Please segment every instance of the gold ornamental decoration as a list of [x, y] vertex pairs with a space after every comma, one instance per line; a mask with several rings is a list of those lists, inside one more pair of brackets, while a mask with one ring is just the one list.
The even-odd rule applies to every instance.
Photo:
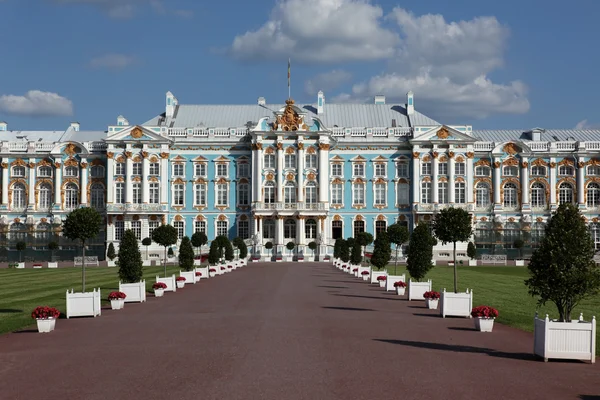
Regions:
[[286, 148], [285, 153], [288, 154], [294, 154], [295, 152], [294, 148], [291, 146], [290, 146]]
[[221, 214], [220, 216], [219, 214], [218, 221], [226, 221], [227, 219], [225, 215]]
[[262, 150], [262, 143], [252, 143], [251, 147], [253, 151], [254, 150]]
[[443, 127], [437, 131], [436, 136], [440, 139], [447, 139], [450, 135], [448, 130], [444, 127]]
[[69, 167], [75, 167], [79, 166], [79, 165], [78, 161], [74, 158], [70, 158], [64, 162], [64, 166]]
[[11, 162], [11, 166], [23, 166], [23, 167], [27, 166], [27, 163], [23, 160], [20, 158], [19, 158]]
[[472, 152], [467, 152], [466, 155], [467, 158], [470, 159], [474, 158], [474, 153]]
[[283, 143], [281, 142], [277, 142], [276, 145], [277, 150], [282, 150], [283, 148]]
[[112, 152], [107, 152], [106, 154], [108, 159], [113, 159], [114, 155], [114, 153]]
[[15, 218], [14, 221], [14, 223], [18, 223], [17, 224], [21, 222], [20, 218]]
[[3, 167], [1, 168], [8, 168], [8, 164], [6, 162], [2, 162], [1, 166]]
[[499, 161], [495, 161], [493, 165], [494, 165], [495, 168], [500, 168], [501, 164]]
[[548, 162], [547, 162], [540, 158], [538, 158], [532, 162], [531, 165], [536, 166], [547, 166], [549, 165]]
[[507, 159], [501, 164], [505, 165], [512, 166], [519, 166], [519, 161], [515, 158], [511, 157]]
[[132, 152], [130, 151], [125, 151], [124, 153], [127, 159], [130, 159], [132, 156]]
[[268, 173], [266, 176], [266, 180], [269, 181], [273, 181], [274, 177], [274, 174], [272, 173]]
[[196, 217], [196, 221], [204, 221], [205, 219], [203, 215], [202, 214], [198, 214]]
[[288, 173], [286, 177], [286, 180], [291, 181], [295, 180], [294, 179], [294, 175], [292, 173]]
[[310, 181], [314, 181], [316, 177], [316, 175], [312, 172], [311, 172], [307, 175], [307, 179]]
[[176, 215], [174, 218], [174, 221], [182, 221], [183, 219], [184, 218], [180, 215]]
[[583, 168], [585, 165], [585, 163], [581, 161], [580, 160], [577, 164], [579, 168]]
[[299, 142], [297, 145], [297, 147], [299, 150], [303, 150], [304, 148], [304, 144], [303, 142]]
[[27, 165], [32, 169], [34, 169], [36, 165], [36, 164], [35, 162], [31, 162]]
[[517, 153], [518, 153], [518, 148], [515, 144], [511, 142], [512, 143], [508, 143], [503, 147], [503, 151], [506, 153], [513, 155]]
[[573, 161], [566, 158], [565, 158], [559, 162], [558, 165], [562, 165], [573, 166], [574, 164], [574, 162]]
[[486, 159], [481, 159], [474, 163], [474, 166], [490, 166], [490, 161]]
[[143, 135], [143, 131], [137, 126], [134, 128], [133, 128], [130, 134], [134, 139], [138, 139], [142, 137]]
[[136, 155], [133, 157], [133, 161], [136, 162], [141, 162], [142, 160], [141, 156], [140, 155]]
[[380, 214], [380, 215], [377, 216], [377, 221], [384, 221], [386, 220], [385, 216]]
[[163, 159], [168, 159], [169, 155], [169, 153], [162, 152], [161, 154], [160, 152], [160, 157]]
[[149, 154], [147, 151], [143, 151], [142, 150], [141, 155], [144, 159], [148, 158]]
[[420, 157], [420, 153], [418, 152], [413, 152], [412, 155], [414, 159], [416, 159]]
[[333, 221], [342, 221], [342, 217], [340, 215], [336, 215], [333, 217]]
[[83, 162], [80, 164], [82, 169], [87, 169], [88, 165], [88, 163], [84, 162]]
[[135, 215], [131, 218], [135, 221], [138, 221], [139, 219], [139, 215]]
[[77, 153], [77, 148], [75, 144], [71, 143], [69, 143], [65, 148], [64, 152], [68, 155], [71, 156], [72, 156]]
[[462, 163], [466, 160], [461, 156], [458, 156], [455, 161], [458, 163]]
[[278, 130], [289, 131], [298, 131], [301, 125], [304, 130], [308, 128], [306, 125], [302, 123], [302, 118], [294, 109], [294, 100], [289, 98], [286, 102], [286, 106], [282, 114], [276, 116], [276, 120], [271, 126], [272, 131]]
[[448, 157], [450, 158], [454, 158], [455, 154], [454, 152], [450, 151], [448, 153]]
[[439, 153], [434, 151], [433, 153], [432, 151], [432, 157], [435, 159], [437, 159], [439, 155]]
[[550, 168], [555, 168], [556, 166], [556, 162], [550, 162], [549, 164]]
[[319, 143], [319, 149], [322, 150], [326, 151], [330, 150], [330, 145], [325, 143]]
[[521, 166], [523, 168], [527, 168], [529, 164], [527, 161], [522, 161]]

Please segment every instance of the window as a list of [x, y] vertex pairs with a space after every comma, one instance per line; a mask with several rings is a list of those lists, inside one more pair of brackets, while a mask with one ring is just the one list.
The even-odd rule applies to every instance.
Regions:
[[409, 184], [405, 183], [398, 183], [397, 188], [397, 204], [400, 205], [406, 205], [410, 204], [409, 197]]
[[44, 241], [45, 241], [44, 246], [48, 243], [50, 237], [51, 229], [51, 228], [50, 224], [46, 223], [39, 223], [36, 228], [36, 232], [35, 237]]
[[315, 182], [308, 182], [305, 189], [306, 189], [306, 194], [305, 199], [306, 203], [311, 204], [316, 204], [317, 202], [318, 194], [316, 184]]
[[403, 162], [399, 162], [396, 166], [397, 173], [397, 177], [407, 177], [409, 176], [409, 172], [408, 163]]
[[448, 202], [448, 183], [446, 182], [439, 182], [438, 185], [438, 189], [439, 203], [442, 204], [447, 204]]
[[51, 207], [52, 201], [52, 188], [49, 183], [44, 183], [40, 185], [39, 189], [39, 193], [38, 206], [40, 210], [47, 210]]
[[101, 209], [105, 208], [104, 187], [101, 183], [95, 183], [91, 185], [90, 192], [91, 199], [90, 200], [90, 204], [92, 208]]
[[353, 224], [353, 233], [355, 234], [352, 236], [356, 238], [358, 235], [359, 234], [365, 231], [365, 222], [361, 220], [362, 221], [355, 220]]
[[152, 220], [148, 222], [149, 228], [149, 237], [151, 238], [154, 230], [159, 227], [159, 221], [152, 221]]
[[194, 232], [197, 233], [199, 232], [207, 234], [206, 233], [206, 222], [204, 221], [196, 220], [194, 224]]
[[466, 202], [466, 197], [465, 199], [466, 193], [466, 187], [464, 182], [456, 182], [455, 185], [455, 203], [460, 204], [465, 204]]
[[142, 175], [142, 163], [138, 162], [136, 162], [132, 164], [132, 174], [135, 175]]
[[216, 205], [219, 206], [228, 206], [228, 184], [217, 184], [216, 192], [217, 196], [217, 200]]
[[307, 219], [305, 223], [305, 238], [308, 239], [316, 239], [317, 237], [317, 223], [315, 219]]
[[465, 163], [463, 162], [458, 162], [456, 163], [455, 164], [455, 174], [458, 175], [465, 175]]
[[125, 184], [121, 182], [122, 183], [116, 183], [115, 188], [115, 203], [120, 204], [126, 203], [125, 202]]
[[206, 184], [196, 184], [195, 187], [194, 206], [206, 206], [207, 202], [207, 195]]
[[595, 247], [596, 251], [600, 249], [600, 224], [598, 223], [593, 223], [591, 224], [590, 225], [590, 233], [594, 242]]
[[333, 205], [342, 205], [343, 203], [343, 184], [332, 184], [331, 189], [331, 201]]
[[531, 168], [531, 172], [532, 176], [545, 176], [546, 174], [546, 168], [543, 166], [534, 166]]
[[242, 183], [239, 185], [238, 194], [238, 204], [241, 205], [246, 206], [244, 205], [249, 205], [249, 184], [247, 183]]
[[90, 173], [92, 177], [104, 177], [104, 172], [105, 174], [104, 168], [103, 166], [95, 165], [97, 166], [92, 166], [90, 170]]
[[296, 155], [294, 154], [286, 154], [285, 157], [284, 162], [285, 160], [285, 166], [283, 166], [287, 169], [291, 169], [296, 168]]
[[77, 177], [79, 172], [79, 171], [78, 167], [70, 166], [65, 168], [65, 177]]
[[79, 188], [73, 183], [69, 183], [65, 188], [65, 202], [64, 206], [66, 210], [72, 210], [76, 208], [79, 204]]
[[559, 175], [566, 176], [572, 176], [574, 172], [572, 167], [568, 166], [560, 166], [559, 169]]
[[177, 231], [178, 239], [182, 239], [185, 235], [185, 229], [184, 222], [182, 221], [173, 221], [173, 226]]
[[120, 220], [121, 221], [117, 220], [119, 221], [115, 221], [114, 226], [115, 231], [114, 232], [114, 238], [117, 242], [118, 241], [122, 240], [124, 232], [124, 221]]
[[185, 175], [185, 165], [181, 163], [177, 163], [179, 164], [173, 164], [173, 176], [182, 177]]
[[249, 163], [245, 162], [238, 164], [238, 169], [237, 174], [238, 172], [238, 177], [249, 177]]
[[570, 203], [571, 205], [574, 201], [573, 190], [573, 188], [570, 184], [566, 183], [562, 183], [559, 187], [559, 204]]
[[421, 187], [421, 203], [425, 204], [429, 204], [432, 202], [431, 189], [431, 183], [429, 182], [422, 182]]
[[353, 166], [353, 174], [354, 176], [363, 177], [364, 175], [364, 164], [362, 163], [354, 163]]
[[365, 203], [365, 185], [361, 183], [354, 183], [353, 186], [353, 204], [356, 205], [364, 205]]
[[141, 221], [137, 220], [138, 221], [131, 221], [131, 229], [134, 233], [136, 237], [137, 240], [141, 240]]
[[115, 164], [115, 175], [119, 175], [120, 176], [125, 175], [126, 167], [125, 163], [117, 162]]
[[331, 175], [335, 177], [339, 177], [343, 176], [343, 165], [341, 164], [332, 164], [331, 167]]
[[217, 221], [217, 236], [228, 236], [228, 221], [224, 220], [225, 221]]
[[490, 188], [487, 184], [483, 183], [479, 183], [476, 187], [476, 207], [481, 208], [485, 208], [489, 206], [491, 201], [490, 196]]
[[342, 221], [332, 221], [332, 226], [331, 224], [332, 230], [332, 238], [335, 239], [342, 238], [343, 236], [343, 225]]
[[425, 162], [421, 164], [421, 174], [424, 175], [431, 175], [432, 173], [432, 166], [431, 162]]
[[204, 163], [196, 163], [194, 167], [194, 175], [197, 177], [205, 177], [206, 175], [206, 164]]
[[221, 163], [216, 165], [216, 176], [219, 177], [227, 177], [228, 175], [228, 164], [224, 163]]
[[41, 177], [51, 177], [52, 175], [52, 168], [48, 166], [43, 166], [38, 169], [38, 176]]
[[149, 174], [155, 176], [159, 175], [160, 173], [160, 164], [158, 163], [150, 163], [149, 168]]
[[295, 239], [296, 237], [296, 221], [292, 219], [286, 219], [284, 222], [284, 238], [287, 239]]
[[385, 177], [386, 175], [386, 164], [381, 163], [377, 163], [376, 165], [375, 163], [375, 176], [378, 177]]
[[504, 196], [503, 203], [505, 208], [516, 208], [518, 205], [518, 191], [516, 185], [513, 183], [507, 183], [504, 187]]
[[248, 220], [239, 220], [238, 223], [238, 237], [242, 238], [243, 239], [248, 239], [249, 237], [249, 224]]
[[587, 206], [590, 207], [596, 207], [600, 206], [600, 185], [596, 183], [590, 183], [587, 188]]
[[184, 195], [185, 191], [184, 186], [183, 184], [175, 184], [173, 187], [173, 205], [178, 206], [183, 206], [184, 204]]
[[490, 176], [490, 168], [486, 166], [479, 166], [475, 168], [475, 175], [478, 176]]
[[274, 182], [270, 181], [269, 181], [265, 183], [264, 192], [264, 202], [268, 204], [272, 204], [276, 202], [276, 193], [275, 186]]
[[505, 166], [503, 170], [503, 175], [508, 176], [518, 176], [518, 167], [514, 166]]
[[159, 183], [155, 182], [149, 184], [149, 204], [158, 204], [159, 202]]
[[16, 166], [12, 168], [12, 176], [15, 177], [24, 177], [25, 175], [25, 167], [21, 166]]
[[536, 222], [532, 224], [531, 235], [531, 243], [533, 247], [539, 247], [540, 244], [543, 237], [545, 233], [545, 224], [540, 222]]
[[519, 224], [514, 222], [507, 222], [504, 227], [503, 234], [504, 248], [514, 248], [514, 241], [519, 238]]
[[446, 162], [442, 163], [439, 163], [438, 167], [439, 169], [439, 175], [447, 175], [448, 173], [448, 163], [444, 163]]
[[491, 222], [477, 222], [475, 229], [475, 245], [479, 248], [487, 248], [492, 246], [493, 240], [494, 231], [492, 230], [493, 226]]
[[25, 240], [27, 235], [27, 229], [24, 223], [13, 223], [10, 227], [10, 235], [9, 237], [14, 240]]
[[291, 182], [289, 182], [285, 184], [284, 189], [284, 200], [285, 204], [289, 204], [296, 203], [296, 189], [295, 185]]
[[265, 219], [263, 222], [263, 238], [266, 239], [274, 239], [275, 237], [275, 221], [272, 219]]
[[275, 155], [273, 154], [265, 154], [264, 159], [264, 168], [269, 169], [275, 169]]
[[385, 206], [386, 204], [386, 184], [376, 184], [374, 185], [374, 189], [375, 205], [378, 206]]
[[142, 190], [141, 183], [133, 183], [132, 187], [133, 191], [132, 190], [133, 197], [132, 202], [135, 204], [141, 204], [142, 202]]
[[387, 228], [387, 222], [378, 220], [375, 224], [375, 238], [377, 238], [377, 235], [381, 232], [385, 232]]
[[317, 155], [315, 154], [306, 154], [305, 159], [305, 167], [307, 168], [316, 169], [317, 167]]
[[600, 175], [600, 166], [596, 166], [592, 165], [587, 167], [587, 175]]
[[534, 208], [544, 208], [546, 204], [545, 197], [545, 186], [540, 183], [534, 183], [531, 187], [531, 206]]

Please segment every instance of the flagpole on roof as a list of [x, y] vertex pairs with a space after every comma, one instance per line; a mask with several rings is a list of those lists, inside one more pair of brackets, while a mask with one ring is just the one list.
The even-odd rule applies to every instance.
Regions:
[[288, 58], [288, 99], [291, 99], [291, 58]]

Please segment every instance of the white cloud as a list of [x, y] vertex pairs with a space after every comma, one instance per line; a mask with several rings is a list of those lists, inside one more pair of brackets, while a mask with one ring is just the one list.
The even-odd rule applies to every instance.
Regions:
[[30, 116], [36, 117], [45, 116], [69, 116], [73, 115], [73, 105], [72, 101], [53, 92], [45, 92], [37, 90], [30, 90], [24, 96], [10, 95], [4, 95], [0, 96], [0, 111], [13, 115]]
[[[350, 93], [337, 94], [332, 100], [351, 102], [371, 101], [374, 95], [383, 94], [391, 100], [404, 101], [407, 90], [414, 90], [417, 104], [426, 105], [432, 117], [467, 117], [484, 118], [492, 114], [507, 113], [526, 113], [530, 107], [525, 83], [518, 80], [506, 83], [493, 82], [489, 76], [504, 65], [504, 55], [510, 31], [494, 17], [481, 17], [460, 21], [446, 21], [442, 14], [417, 15], [398, 7], [385, 15], [382, 8], [365, 0], [283, 0], [275, 6], [268, 21], [258, 29], [235, 37], [229, 51], [233, 57], [243, 60], [284, 60], [291, 56], [293, 61], [316, 64], [335, 63], [340, 64], [355, 61], [385, 61], [383, 72], [354, 85]], [[313, 89], [317, 77], [307, 82], [307, 89]]]
[[194, 13], [190, 10], [173, 9], [165, 7], [162, 0], [51, 0], [56, 3], [63, 4], [80, 4], [96, 6], [112, 18], [123, 19], [133, 17], [140, 6], [150, 6], [154, 12], [160, 15], [172, 15], [184, 18], [190, 18]]
[[305, 90], [307, 94], [311, 95], [315, 95], [320, 90], [326, 91], [336, 89], [342, 84], [350, 80], [352, 76], [352, 74], [346, 71], [337, 69], [324, 73], [322, 73], [305, 82]]
[[583, 130], [600, 129], [600, 124], [593, 124], [589, 123], [587, 119], [581, 120], [583, 121], [578, 122], [574, 128], [574, 129], [579, 130]]
[[101, 68], [118, 70], [119, 69], [123, 69], [135, 63], [137, 59], [133, 56], [122, 54], [111, 53], [96, 57], [89, 61], [89, 65], [93, 68]]

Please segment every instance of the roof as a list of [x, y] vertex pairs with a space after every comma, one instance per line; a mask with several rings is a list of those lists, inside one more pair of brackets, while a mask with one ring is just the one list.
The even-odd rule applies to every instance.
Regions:
[[[586, 130], [564, 129], [549, 129], [542, 132], [541, 137], [541, 141], [600, 141], [600, 130]], [[531, 129], [525, 130], [473, 130], [471, 135], [483, 141], [500, 142], [514, 140], [531, 141]]]
[[[326, 103], [322, 114], [317, 114], [317, 104], [296, 105], [301, 109], [306, 112], [309, 117], [318, 117], [327, 128], [337, 127], [392, 127], [394, 119], [396, 127], [406, 127], [418, 125], [428, 125], [435, 126], [440, 124], [436, 121], [416, 111], [409, 119], [406, 114], [406, 105], [382, 104], [332, 104]], [[278, 111], [286, 106], [283, 104], [252, 104], [248, 105], [177, 105], [173, 117], [163, 122], [163, 126], [181, 128], [201, 126], [208, 127], [242, 127], [249, 123], [255, 124], [262, 118], [272, 116], [274, 112]], [[147, 126], [157, 126], [164, 115], [157, 116], [143, 124]]]
[[107, 135], [105, 131], [76, 131], [70, 128], [65, 131], [2, 131], [1, 141], [17, 142], [21, 141], [32, 142], [38, 141], [47, 142], [65, 142], [70, 141], [83, 142], [100, 141], [106, 138]]

